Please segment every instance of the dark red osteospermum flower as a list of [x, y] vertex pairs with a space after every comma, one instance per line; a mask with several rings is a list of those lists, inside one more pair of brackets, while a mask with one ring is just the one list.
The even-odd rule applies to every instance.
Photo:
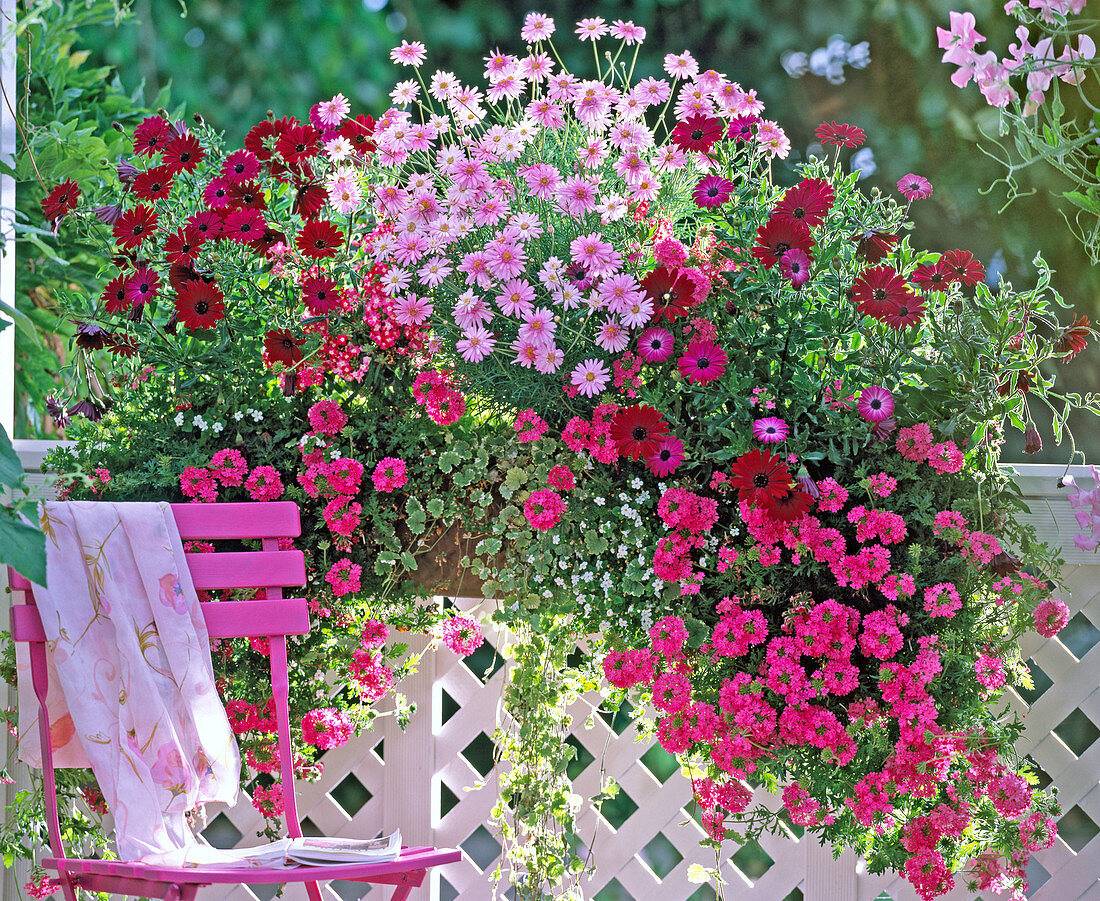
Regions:
[[911, 304], [915, 298], [907, 284], [894, 269], [888, 266], [880, 266], [864, 270], [852, 284], [852, 301], [862, 314], [882, 320], [886, 316], [896, 312], [902, 304]]
[[375, 124], [371, 116], [361, 114], [354, 119], [345, 120], [341, 125], [337, 133], [349, 141], [358, 155], [372, 152], [377, 148], [372, 138]]
[[951, 284], [951, 279], [947, 269], [938, 262], [934, 264], [923, 264], [916, 267], [910, 276], [910, 280], [924, 291], [944, 291]]
[[717, 142], [724, 137], [726, 129], [721, 120], [716, 118], [700, 114], [694, 114], [677, 123], [670, 135], [671, 141], [685, 151], [706, 152]]
[[40, 203], [44, 216], [51, 224], [56, 222], [75, 208], [79, 202], [81, 193], [77, 184], [71, 180], [66, 180], [52, 189], [49, 193]]
[[186, 264], [172, 264], [169, 269], [169, 273], [168, 278], [170, 286], [177, 292], [181, 291], [189, 282], [204, 280], [203, 276], [195, 269], [191, 266]]
[[305, 338], [296, 338], [287, 330], [276, 329], [267, 331], [264, 340], [264, 353], [268, 367], [278, 362], [288, 366], [293, 366], [303, 359], [303, 355], [300, 346], [305, 343]]
[[1063, 354], [1062, 361], [1069, 362], [1086, 347], [1089, 337], [1092, 333], [1089, 320], [1086, 315], [1080, 315], [1068, 326], [1063, 329], [1054, 345], [1054, 353]]
[[157, 152], [165, 148], [174, 138], [170, 123], [159, 116], [151, 116], [144, 119], [135, 129], [133, 141], [134, 152], [139, 155], [153, 156]]
[[957, 281], [967, 286], [972, 286], [983, 280], [985, 276], [985, 269], [981, 262], [975, 259], [971, 252], [956, 249], [942, 255], [939, 264], [946, 269], [953, 281]]
[[127, 297], [126, 286], [127, 278], [123, 275], [119, 275], [110, 281], [105, 287], [100, 296], [108, 313], [123, 313], [129, 311], [132, 305]]
[[196, 260], [202, 247], [206, 240], [205, 234], [191, 226], [185, 226], [171, 235], [165, 242], [164, 247], [165, 257], [170, 264], [190, 264]]
[[873, 265], [879, 262], [891, 253], [899, 240], [899, 235], [890, 233], [870, 231], [855, 235], [852, 239], [857, 246], [857, 253], [862, 256], [867, 263]]
[[225, 210], [229, 205], [229, 183], [219, 176], [214, 176], [203, 189], [203, 199], [206, 206], [213, 210]]
[[728, 137], [738, 143], [750, 142], [753, 138], [755, 133], [755, 127], [760, 123], [761, 119], [756, 116], [748, 115], [735, 118], [730, 121], [728, 132]]
[[254, 179], [259, 175], [261, 168], [261, 163], [257, 156], [247, 149], [241, 149], [230, 154], [223, 163], [220, 174], [223, 179], [230, 184], [241, 184]]
[[244, 145], [256, 158], [263, 162], [270, 160], [273, 154], [275, 145], [279, 137], [287, 130], [300, 124], [293, 116], [274, 121], [265, 119], [253, 126], [246, 135]]
[[206, 239], [215, 239], [219, 237], [223, 229], [224, 221], [216, 211], [204, 210], [193, 215], [185, 221], [185, 226], [193, 228]]
[[833, 121], [823, 123], [816, 128], [814, 134], [823, 145], [854, 148], [860, 147], [866, 140], [866, 134], [862, 129], [848, 124], [838, 123]]
[[153, 201], [167, 198], [171, 191], [173, 178], [170, 170], [164, 166], [157, 166], [139, 174], [134, 178], [133, 190], [137, 197], [146, 200]]
[[654, 307], [651, 322], [656, 322], [663, 318], [671, 322], [683, 315], [695, 304], [695, 285], [686, 276], [674, 274], [665, 267], [658, 267], [648, 274], [640, 283]]
[[777, 497], [770, 495], [764, 497], [760, 505], [770, 519], [780, 522], [791, 522], [800, 518], [809, 511], [813, 504], [813, 500], [811, 496], [800, 488], [796, 487], [782, 497]]
[[252, 245], [258, 254], [266, 255], [278, 244], [286, 244], [286, 237], [284, 233], [275, 229], [268, 225], [260, 236], [256, 238]]
[[1021, 394], [1030, 392], [1033, 382], [1030, 374], [1026, 371], [1021, 370], [1014, 373], [1010, 373], [999, 380], [997, 388], [998, 394], [1003, 397], [1014, 391]]
[[115, 335], [107, 348], [110, 353], [127, 358], [131, 358], [136, 356], [138, 352], [139, 346], [135, 338], [127, 335]]
[[305, 224], [297, 236], [296, 241], [297, 246], [304, 256], [314, 259], [321, 259], [334, 256], [337, 252], [344, 239], [344, 235], [337, 227], [327, 220], [311, 220]]
[[320, 152], [321, 146], [320, 136], [316, 129], [309, 125], [300, 125], [286, 129], [275, 142], [275, 150], [287, 163], [292, 165], [316, 156]]
[[228, 188], [228, 209], [235, 209], [248, 208], [258, 210], [267, 210], [267, 203], [263, 189], [255, 182], [247, 182], [242, 184], [231, 184]]
[[814, 178], [807, 178], [786, 191], [781, 201], [777, 204], [772, 213], [773, 217], [783, 216], [803, 221], [807, 226], [813, 227], [823, 223], [835, 200], [835, 193], [830, 183], [822, 179]]
[[179, 322], [188, 329], [196, 330], [213, 328], [224, 316], [225, 309], [223, 293], [214, 282], [189, 281], [180, 289], [175, 301], [175, 305]]
[[342, 293], [334, 281], [322, 276], [306, 278], [301, 285], [304, 302], [312, 315], [324, 315], [333, 310], [341, 307], [343, 299]]
[[143, 305], [157, 296], [161, 285], [160, 277], [155, 271], [144, 265], [139, 267], [126, 279], [125, 288], [127, 298], [134, 307]]
[[262, 215], [257, 209], [246, 208], [230, 212], [225, 219], [222, 237], [240, 244], [250, 244], [263, 234], [266, 224]]
[[153, 208], [143, 205], [139, 205], [132, 210], [124, 212], [115, 223], [113, 233], [117, 243], [125, 250], [133, 250], [156, 231], [158, 215]]
[[808, 253], [815, 244], [804, 221], [787, 217], [777, 217], [773, 215], [768, 221], [757, 229], [757, 243], [752, 249], [752, 255], [767, 268], [772, 268], [789, 249], [798, 248]]
[[893, 309], [879, 318], [889, 327], [898, 330], [910, 327], [918, 324], [922, 318], [925, 311], [925, 305], [922, 297], [911, 294], [904, 299], [899, 301]]
[[636, 405], [621, 409], [613, 416], [609, 433], [621, 456], [637, 460], [650, 455], [657, 449], [660, 439], [669, 433], [669, 426], [659, 411], [649, 405]]
[[311, 182], [299, 187], [293, 206], [293, 211], [305, 219], [313, 219], [318, 215], [328, 199], [328, 192], [322, 185]]
[[782, 498], [791, 492], [793, 482], [790, 471], [782, 458], [766, 450], [755, 449], [734, 460], [731, 466], [731, 477], [728, 484], [738, 489], [740, 498], [751, 504], [762, 507], [768, 498]]
[[186, 134], [173, 139], [163, 151], [162, 160], [162, 165], [172, 172], [177, 173], [183, 171], [192, 172], [205, 157], [205, 151], [198, 139], [194, 135]]

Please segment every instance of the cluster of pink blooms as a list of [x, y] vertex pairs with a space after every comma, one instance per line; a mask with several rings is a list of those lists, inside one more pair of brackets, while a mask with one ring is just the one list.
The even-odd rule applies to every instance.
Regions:
[[567, 502], [554, 490], [549, 488], [537, 490], [531, 493], [524, 503], [523, 510], [526, 519], [533, 529], [542, 531], [549, 530], [559, 522], [567, 507]]
[[918, 423], [913, 426], [901, 429], [896, 440], [896, 449], [905, 459], [919, 463], [926, 463], [941, 474], [957, 473], [961, 470], [965, 461], [963, 453], [952, 440], [936, 443], [930, 427], [924, 423]]
[[460, 656], [468, 656], [478, 649], [484, 641], [481, 626], [479, 622], [469, 617], [463, 616], [455, 616], [443, 623], [440, 628], [440, 636], [443, 644], [456, 654]]
[[405, 462], [399, 458], [391, 457], [385, 457], [376, 465], [372, 475], [372, 481], [376, 490], [386, 493], [391, 493], [407, 483], [407, 468]]
[[362, 506], [356, 499], [361, 489], [364, 473], [364, 465], [354, 458], [342, 456], [332, 438], [336, 437], [347, 423], [347, 415], [335, 401], [325, 399], [314, 403], [308, 414], [313, 430], [302, 438], [299, 444], [303, 467], [297, 477], [298, 483], [311, 498], [324, 500], [323, 516], [327, 527], [334, 536], [337, 549], [346, 552], [351, 548], [353, 535], [361, 523]]
[[353, 659], [349, 667], [349, 672], [354, 683], [365, 701], [372, 702], [384, 696], [394, 685], [393, 671], [383, 662], [383, 656], [376, 651], [382, 647], [388, 636], [388, 630], [380, 620], [372, 619], [366, 622], [360, 637], [360, 645], [353, 651]]
[[306, 743], [323, 750], [341, 747], [352, 737], [354, 730], [350, 717], [345, 713], [334, 708], [329, 707], [312, 710], [304, 716], [301, 724], [303, 739]]
[[[1095, 59], [1096, 45], [1088, 33], [1078, 33], [1076, 48], [1069, 42], [1059, 52], [1051, 36], [1043, 36], [1032, 45], [1028, 26], [1022, 25], [1015, 30], [1018, 43], [1009, 44], [1009, 56], [1000, 59], [994, 51], [978, 52], [975, 47], [986, 40], [977, 30], [974, 14], [950, 11], [949, 29], [937, 28], [938, 45], [944, 51], [943, 62], [958, 66], [950, 78], [957, 87], [963, 87], [973, 80], [990, 106], [1004, 107], [1021, 98], [1014, 83], [1023, 90], [1023, 114], [1031, 115], [1044, 103], [1047, 91], [1056, 77], [1067, 84], [1078, 85], [1084, 80], [1088, 67], [1084, 61]], [[1055, 15], [1062, 17], [1082, 13], [1087, 0], [1030, 0], [1029, 4], [1048, 23], [1053, 23]], [[1005, 9], [1010, 13], [1023, 7], [1021, 0], [1010, 0]]]
[[424, 408], [434, 423], [443, 426], [449, 426], [461, 419], [467, 409], [464, 395], [454, 387], [449, 374], [432, 370], [425, 370], [416, 377], [412, 390], [416, 403]]
[[355, 564], [349, 558], [345, 557], [335, 563], [326, 574], [325, 578], [338, 598], [345, 595], [358, 592], [361, 588], [360, 579], [362, 568], [359, 564]]
[[60, 889], [60, 883], [46, 874], [42, 874], [39, 878], [30, 881], [24, 884], [23, 889], [33, 898], [40, 899], [48, 897]]
[[214, 503], [217, 499], [219, 487], [244, 487], [252, 499], [258, 501], [274, 501], [282, 496], [284, 488], [279, 472], [270, 466], [258, 466], [250, 471], [245, 458], [241, 452], [234, 448], [218, 450], [206, 467], [187, 466], [181, 473], [179, 479], [182, 492], [194, 502]]
[[[533, 13], [522, 31], [531, 47], [525, 56], [494, 52], [487, 59], [485, 88], [462, 85], [451, 72], [438, 71], [423, 81], [400, 81], [391, 94], [394, 104], [376, 124], [378, 176], [369, 199], [381, 225], [369, 238], [371, 258], [382, 268], [381, 285], [411, 321], [424, 321], [443, 304], [457, 328], [454, 349], [466, 362], [479, 363], [492, 356], [546, 374], [565, 372], [564, 384], [571, 392], [594, 397], [611, 381], [612, 357], [625, 351], [633, 334], [657, 323], [665, 313], [662, 288], [646, 282], [649, 254], [677, 286], [682, 310], [699, 302], [709, 289], [711, 277], [676, 256], [675, 249], [650, 246], [673, 236], [667, 227], [650, 236], [650, 222], [687, 200], [705, 208], [729, 201], [732, 183], [713, 174], [708, 150], [718, 141], [745, 142], [757, 158], [785, 156], [790, 144], [776, 123], [759, 119], [763, 106], [755, 95], [713, 70], [702, 70], [689, 52], [665, 58], [666, 79], [651, 77], [630, 85], [615, 66], [589, 80], [560, 69], [550, 41], [552, 19]], [[581, 39], [596, 41], [609, 36], [628, 44], [640, 42], [644, 29], [601, 27], [581, 30]], [[401, 64], [419, 69], [426, 53], [422, 45], [401, 45], [393, 54]], [[664, 106], [678, 118], [675, 127], [662, 126]], [[655, 124], [646, 113], [662, 110]]]

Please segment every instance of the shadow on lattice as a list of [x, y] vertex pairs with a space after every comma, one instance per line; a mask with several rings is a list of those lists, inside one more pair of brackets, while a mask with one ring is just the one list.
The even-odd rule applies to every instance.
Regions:
[[1028, 689], [1018, 685], [1014, 686], [1014, 689], [1024, 702], [1031, 706], [1053, 685], [1052, 681], [1035, 660], [1031, 659], [1027, 662], [1034, 688]]
[[236, 827], [225, 813], [218, 813], [202, 831], [201, 835], [212, 847], [220, 849], [230, 849], [236, 847], [237, 843], [243, 838], [243, 834]]
[[480, 825], [459, 845], [482, 873], [490, 868], [500, 855], [502, 848], [500, 844], [484, 825]]
[[1100, 730], [1079, 707], [1073, 711], [1051, 730], [1072, 752], [1078, 759], [1100, 736]]
[[327, 794], [349, 818], [353, 818], [373, 796], [372, 794], [353, 773], [350, 773]]
[[492, 678], [505, 664], [505, 659], [487, 639], [473, 653], [462, 659], [460, 663], [484, 684], [488, 683]]
[[1076, 854], [1081, 854], [1085, 848], [1100, 832], [1100, 828], [1079, 805], [1075, 805], [1063, 814], [1058, 823], [1058, 832], [1060, 837]]
[[1086, 654], [1100, 641], [1100, 632], [1082, 611], [1074, 615], [1057, 635], [1057, 639], [1079, 660], [1083, 659]]

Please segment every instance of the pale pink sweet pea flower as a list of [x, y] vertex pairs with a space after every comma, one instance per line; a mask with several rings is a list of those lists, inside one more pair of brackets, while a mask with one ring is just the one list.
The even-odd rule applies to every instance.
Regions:
[[[985, 41], [985, 36], [976, 31], [976, 21], [972, 12], [961, 13], [952, 10], [949, 14], [949, 29], [936, 28], [939, 49], [947, 50], [959, 48], [970, 50], [977, 43]], [[944, 62], [954, 62], [945, 56]]]

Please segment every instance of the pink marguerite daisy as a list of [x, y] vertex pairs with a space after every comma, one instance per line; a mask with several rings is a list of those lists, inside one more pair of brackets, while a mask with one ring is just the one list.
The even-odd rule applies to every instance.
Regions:
[[420, 42], [410, 42], [404, 39], [399, 46], [391, 50], [390, 57], [393, 62], [406, 66], [419, 67], [426, 57], [426, 46]]
[[582, 396], [591, 397], [598, 395], [607, 386], [609, 379], [609, 371], [604, 363], [596, 359], [587, 359], [576, 366], [571, 375], [571, 383]]
[[455, 348], [466, 362], [479, 362], [494, 351], [496, 343], [494, 335], [486, 329], [480, 326], [475, 326], [463, 333], [463, 337], [456, 342]]

